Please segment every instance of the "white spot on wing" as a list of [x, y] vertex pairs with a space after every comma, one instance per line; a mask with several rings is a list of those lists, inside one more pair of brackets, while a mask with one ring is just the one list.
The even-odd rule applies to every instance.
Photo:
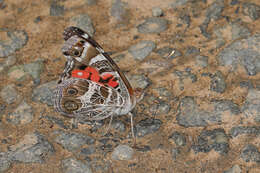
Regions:
[[83, 38], [88, 39], [89, 37], [89, 35], [85, 33], [85, 34], [82, 35]]

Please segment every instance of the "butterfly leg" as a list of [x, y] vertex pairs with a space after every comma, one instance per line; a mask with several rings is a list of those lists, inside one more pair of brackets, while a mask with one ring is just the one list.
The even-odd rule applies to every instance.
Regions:
[[136, 138], [134, 132], [134, 128], [133, 115], [131, 112], [129, 112], [130, 116], [131, 125], [131, 129], [132, 137], [134, 141], [133, 144], [134, 142], [134, 146], [136, 146]]
[[111, 114], [109, 124], [105, 131], [104, 135], [105, 135], [109, 132], [112, 122], [113, 118], [113, 114]]
[[65, 67], [62, 74], [61, 75], [58, 81], [58, 83], [60, 83], [64, 80], [70, 76], [70, 71], [73, 69], [74, 65], [74, 61], [69, 59], [66, 61]]

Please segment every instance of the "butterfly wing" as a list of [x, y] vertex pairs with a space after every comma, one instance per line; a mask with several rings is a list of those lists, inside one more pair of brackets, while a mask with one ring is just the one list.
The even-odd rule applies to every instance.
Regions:
[[[64, 72], [63, 71], [61, 82], [58, 86], [55, 95], [55, 109], [63, 114], [71, 117], [78, 116], [83, 116], [89, 119], [103, 119], [111, 115], [111, 112], [118, 115], [122, 115], [128, 113], [135, 105], [135, 99], [132, 88], [125, 76], [114, 62], [109, 55], [105, 53], [95, 40], [90, 37], [87, 33], [80, 29], [75, 27], [70, 27], [64, 30], [64, 35], [65, 43], [62, 49], [63, 53], [67, 59], [67, 61]], [[77, 95], [70, 95], [71, 89], [72, 88], [77, 91]]]

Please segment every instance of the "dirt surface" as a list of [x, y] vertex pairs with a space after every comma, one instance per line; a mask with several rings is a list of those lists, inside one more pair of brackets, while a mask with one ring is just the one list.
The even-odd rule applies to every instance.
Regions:
[[[72, 157], [89, 166], [92, 172], [112, 172], [116, 173], [131, 172], [141, 173], [146, 172], [211, 172], [223, 172], [234, 167], [233, 172], [260, 172], [260, 147], [259, 132], [246, 132], [236, 136], [232, 135], [231, 129], [238, 126], [249, 127], [259, 127], [259, 121], [256, 120], [259, 115], [259, 101], [255, 100], [252, 104], [258, 106], [250, 115], [246, 114], [245, 104], [251, 104], [249, 97], [250, 90], [259, 94], [260, 74], [256, 66], [256, 73], [251, 76], [241, 62], [235, 67], [221, 63], [219, 57], [223, 50], [234, 43], [256, 36], [260, 30], [259, 18], [253, 20], [245, 11], [244, 3], [249, 1], [241, 0], [236, 3], [232, 1], [224, 1], [224, 7], [219, 18], [211, 17], [206, 29], [211, 37], [205, 37], [201, 30], [201, 26], [208, 16], [207, 11], [215, 1], [209, 0], [199, 2], [195, 1], [189, 1], [176, 7], [171, 4], [180, 1], [168, 0], [163, 1], [151, 0], [138, 1], [138, 0], [125, 1], [122, 19], [117, 19], [111, 11], [112, 4], [119, 2], [108, 0], [97, 0], [95, 4], [87, 4], [93, 1], [75, 0], [48, 1], [44, 0], [33, 1], [29, 0], [5, 0], [0, 2], [0, 40], [8, 40], [8, 36], [3, 28], [9, 31], [26, 31], [29, 40], [22, 46], [8, 55], [0, 58], [3, 65], [8, 57], [15, 56], [16, 62], [10, 66], [6, 66], [1, 72], [0, 79], [0, 90], [9, 85], [13, 86], [17, 93], [15, 100], [9, 103], [1, 96], [0, 149], [1, 153], [14, 153], [19, 149], [19, 145], [27, 146], [26, 142], [22, 142], [27, 134], [39, 133], [52, 145], [53, 151], [44, 153], [43, 161], [27, 162], [10, 158], [8, 169], [0, 168], [7, 173], [47, 173], [72, 172], [62, 164], [63, 159]], [[145, 119], [159, 119], [161, 123], [159, 128], [146, 135], [137, 138], [137, 147], [132, 146], [132, 141], [130, 133], [130, 119], [128, 115], [114, 118], [126, 124], [126, 131], [120, 132], [112, 128], [109, 137], [109, 141], [103, 147], [102, 143], [104, 128], [109, 124], [109, 119], [105, 120], [104, 125], [95, 131], [91, 131], [92, 126], [84, 123], [78, 124], [74, 128], [72, 119], [66, 118], [55, 112], [52, 106], [33, 98], [32, 94], [40, 87], [46, 83], [57, 80], [63, 69], [66, 60], [62, 54], [61, 49], [64, 42], [62, 35], [64, 28], [76, 24], [70, 19], [81, 14], [87, 14], [91, 19], [95, 31], [94, 38], [115, 59], [119, 66], [126, 74], [134, 87], [139, 87], [145, 80], [149, 84], [143, 87], [145, 95], [143, 100], [137, 104], [134, 114], [135, 124]], [[71, 151], [59, 143], [56, 136], [60, 131], [73, 132], [90, 136], [94, 138], [96, 142], [90, 145], [97, 149], [85, 159], [77, 154], [81, 148]], [[152, 16], [153, 7], [160, 7], [164, 14], [158, 18], [167, 19], [167, 29], [158, 33], [143, 33], [138, 30], [139, 26]], [[29, 64], [39, 59], [42, 63], [39, 77], [40, 82], [36, 84], [36, 79], [28, 74], [18, 81], [19, 72], [10, 73], [12, 67]], [[143, 40], [148, 40], [154, 42], [156, 46], [143, 60], [138, 60], [130, 53], [129, 48]], [[13, 123], [7, 119], [23, 101], [31, 106], [33, 117], [31, 121], [25, 118], [17, 123]], [[124, 144], [131, 146], [134, 152], [130, 160], [118, 160], [112, 159], [112, 154], [116, 146]], [[221, 112], [220, 120], [213, 120], [217, 112], [215, 104], [224, 100], [229, 100], [239, 108], [238, 113], [233, 114], [228, 107]], [[206, 146], [199, 141], [201, 133], [207, 131], [211, 134], [213, 129], [223, 129], [224, 136], [219, 138], [226, 144], [222, 146], [217, 137], [205, 135], [208, 140]], [[157, 52], [163, 47], [169, 47], [179, 51], [181, 55], [170, 59], [166, 53], [162, 56]], [[247, 156], [248, 160], [242, 156], [245, 148], [249, 144], [254, 145], [258, 150]], [[185, 138], [183, 145], [169, 138], [175, 131]], [[195, 59], [199, 54], [208, 57], [207, 65], [201, 67]], [[63, 7], [61, 14], [52, 15], [50, 9], [53, 4]], [[191, 122], [193, 113], [207, 124]], [[259, 34], [255, 48], [258, 53], [256, 60], [253, 64], [259, 64]], [[236, 35], [234, 24], [248, 29]], [[53, 121], [49, 121], [46, 116], [57, 118], [66, 128]], [[219, 80], [224, 80], [224, 89], [218, 89]], [[249, 0], [254, 6], [260, 5], [259, 0]], [[157, 88], [163, 88], [169, 92], [165, 95]], [[238, 44], [244, 49], [255, 46]], [[220, 36], [224, 44], [217, 47]], [[137, 82], [133, 76], [145, 77]], [[200, 149], [194, 149], [197, 143], [201, 144]], [[196, 51], [187, 51], [195, 46]], [[221, 36], [214, 33], [221, 30]], [[223, 132], [214, 132], [215, 136]], [[214, 79], [217, 86], [214, 90]], [[194, 102], [186, 99], [191, 97]], [[241, 83], [247, 83], [244, 88]], [[209, 113], [202, 114], [202, 110]], [[220, 150], [228, 146], [226, 150]], [[189, 117], [182, 121], [185, 116]], [[209, 115], [210, 118], [203, 118]]]

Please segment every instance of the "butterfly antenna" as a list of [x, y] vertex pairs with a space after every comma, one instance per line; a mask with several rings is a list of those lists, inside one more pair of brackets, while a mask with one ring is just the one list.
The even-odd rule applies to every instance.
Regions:
[[113, 113], [110, 117], [109, 125], [108, 126], [105, 131], [104, 136], [109, 132], [112, 122], [113, 118]]
[[135, 148], [136, 144], [136, 138], [134, 132], [134, 128], [133, 115], [131, 112], [129, 112], [130, 116], [131, 125], [131, 129], [132, 137], [134, 141], [133, 143]]

